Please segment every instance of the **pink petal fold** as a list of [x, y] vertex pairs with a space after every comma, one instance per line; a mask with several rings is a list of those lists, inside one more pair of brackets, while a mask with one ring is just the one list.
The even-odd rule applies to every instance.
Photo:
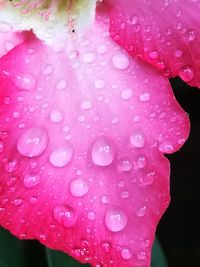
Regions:
[[133, 59], [108, 36], [108, 23], [100, 21], [82, 35], [72, 37], [65, 50], [57, 52], [43, 45], [36, 39], [25, 42], [0, 59], [0, 224], [22, 239], [35, 239], [52, 248], [64, 251], [82, 262], [88, 262], [93, 266], [108, 266], [122, 267], [141, 266], [145, 267], [150, 265], [151, 248], [157, 223], [169, 204], [169, 162], [162, 154], [177, 151], [187, 138], [189, 129], [188, 118], [177, 103], [167, 80], [144, 63]]
[[128, 51], [131, 55], [139, 57], [156, 67], [167, 77], [179, 76], [184, 81], [193, 86], [200, 87], [200, 22], [199, 18], [200, 8], [200, 2], [195, 0], [178, 0], [162, 1], [158, 0], [152, 1], [142, 0], [106, 0], [105, 4], [109, 11], [111, 20], [110, 31], [112, 38]]

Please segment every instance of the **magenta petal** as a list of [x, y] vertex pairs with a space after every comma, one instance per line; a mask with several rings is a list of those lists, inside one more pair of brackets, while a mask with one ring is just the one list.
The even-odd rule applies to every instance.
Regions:
[[109, 38], [107, 25], [99, 22], [83, 35], [72, 39], [65, 51], [56, 52], [34, 40], [21, 44], [0, 60], [0, 163], [0, 224], [20, 238], [30, 239], [36, 238], [49, 247], [67, 252], [82, 262], [88, 262], [93, 266], [114, 266], [118, 267], [149, 266], [151, 250], [156, 225], [169, 203], [169, 163], [162, 153], [171, 153], [178, 150], [187, 138], [189, 129], [188, 118], [177, 103], [167, 80], [143, 63], [134, 60]]
[[193, 86], [200, 87], [200, 22], [199, 17], [200, 9], [200, 5], [199, 1], [187, 0], [156, 1], [136, 0], [106, 0], [105, 3], [109, 10], [111, 19], [110, 32], [113, 39], [115, 40], [128, 51], [131, 55], [139, 57], [156, 67], [163, 72], [166, 77], [170, 77], [179, 76], [183, 80]]

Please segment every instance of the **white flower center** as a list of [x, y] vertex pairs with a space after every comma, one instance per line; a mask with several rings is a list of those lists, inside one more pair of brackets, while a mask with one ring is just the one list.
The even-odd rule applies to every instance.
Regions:
[[52, 45], [55, 41], [57, 42], [65, 40], [72, 34], [76, 33], [89, 24], [94, 20], [96, 4], [96, 0], [14, 0], [10, 1], [4, 0], [0, 2], [0, 22], [9, 24], [13, 29], [14, 31], [31, 30], [35, 33], [38, 38], [42, 40], [46, 43]]

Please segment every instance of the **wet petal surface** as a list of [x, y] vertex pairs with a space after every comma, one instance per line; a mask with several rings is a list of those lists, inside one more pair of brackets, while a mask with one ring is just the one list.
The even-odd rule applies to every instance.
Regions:
[[190, 84], [190, 85], [200, 87], [200, 23], [199, 19], [200, 3], [199, 1], [187, 0], [183, 2], [182, 0], [158, 1], [137, 0], [133, 2], [129, 0], [106, 0], [105, 3], [110, 13], [111, 21], [110, 31], [113, 39], [115, 40], [128, 51], [131, 55], [139, 57], [156, 67], [163, 72], [166, 77], [171, 77], [178, 76], [184, 81]]
[[43, 45], [37, 39], [21, 44], [0, 60], [0, 174], [0, 223], [18, 237], [28, 239], [35, 238], [50, 247], [64, 251], [83, 262], [88, 262], [93, 266], [119, 266], [123, 267], [136, 266], [149, 266], [150, 262], [151, 247], [154, 237], [155, 228], [169, 201], [169, 163], [162, 153], [171, 153], [179, 149], [187, 137], [189, 128], [187, 117], [175, 100], [168, 81], [144, 63], [134, 60], [123, 50], [110, 39], [108, 32], [108, 24], [99, 22], [87, 32], [79, 36], [74, 35], [64, 51], [55, 51]]

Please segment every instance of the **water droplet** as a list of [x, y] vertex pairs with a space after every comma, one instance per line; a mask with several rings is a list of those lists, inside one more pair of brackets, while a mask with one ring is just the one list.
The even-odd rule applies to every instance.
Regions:
[[121, 98], [124, 100], [130, 100], [132, 98], [133, 94], [133, 90], [131, 89], [125, 89], [121, 91]]
[[174, 51], [174, 53], [175, 57], [180, 58], [182, 57], [183, 53], [181, 50], [178, 49]]
[[144, 92], [146, 93], [141, 94], [139, 98], [141, 102], [148, 102], [150, 99], [150, 94], [148, 92]]
[[89, 190], [89, 186], [86, 180], [85, 180], [81, 178], [76, 178], [78, 179], [73, 179], [70, 183], [70, 190], [71, 194], [75, 197], [81, 197], [87, 194]]
[[37, 204], [38, 200], [39, 199], [35, 196], [31, 196], [29, 199], [29, 203], [32, 205], [33, 205]]
[[120, 197], [123, 199], [126, 199], [130, 197], [130, 195], [128, 191], [123, 191], [120, 193]]
[[139, 252], [137, 255], [138, 260], [146, 260], [147, 255], [146, 252], [142, 251], [143, 252]]
[[97, 52], [100, 54], [105, 54], [106, 53], [108, 49], [107, 50], [107, 46], [102, 44], [103, 45], [99, 45], [97, 48]]
[[158, 55], [158, 51], [153, 51], [149, 53], [149, 57], [152, 59], [157, 59], [159, 54]]
[[121, 256], [124, 260], [128, 260], [132, 257], [132, 253], [130, 249], [126, 247], [127, 248], [122, 248], [121, 252]]
[[121, 171], [130, 171], [132, 168], [132, 164], [131, 159], [127, 158], [121, 158], [118, 162], [118, 170]]
[[121, 53], [114, 55], [112, 58], [112, 62], [115, 68], [119, 69], [120, 70], [124, 70], [128, 68], [129, 64], [129, 59], [127, 55], [122, 53]]
[[63, 112], [62, 111], [57, 109], [58, 110], [52, 110], [50, 114], [50, 118], [52, 122], [57, 123], [59, 123], [63, 121], [64, 117]]
[[92, 159], [95, 164], [99, 166], [106, 166], [110, 165], [113, 161], [115, 156], [115, 148], [113, 142], [108, 138], [104, 136], [99, 136], [93, 144], [92, 149]]
[[175, 150], [173, 146], [173, 145], [166, 141], [164, 142], [163, 143], [159, 145], [159, 151], [163, 153], [170, 154], [175, 152]]
[[138, 16], [132, 16], [131, 20], [131, 24], [134, 25], [138, 24], [139, 21]]
[[25, 187], [29, 189], [33, 188], [39, 184], [40, 180], [40, 175], [36, 174], [28, 174], [24, 176], [23, 182]]
[[87, 218], [92, 221], [96, 219], [96, 213], [92, 211], [89, 211], [87, 215]]
[[46, 150], [48, 142], [48, 133], [45, 127], [34, 127], [26, 130], [22, 133], [17, 142], [17, 150], [20, 151], [18, 152], [24, 156], [29, 157], [35, 157], [40, 155]]
[[145, 167], [147, 163], [147, 159], [145, 155], [138, 155], [137, 159], [136, 160], [137, 167], [141, 169]]
[[103, 241], [101, 245], [103, 250], [107, 253], [110, 251], [111, 246], [109, 242], [105, 241]]
[[196, 34], [194, 30], [191, 30], [187, 32], [186, 35], [186, 40], [189, 42], [191, 42], [195, 40], [196, 38]]
[[179, 75], [182, 80], [186, 82], [190, 82], [194, 77], [194, 72], [192, 68], [187, 66], [184, 67], [179, 70]]
[[53, 211], [53, 215], [55, 220], [61, 225], [67, 228], [70, 228], [75, 225], [78, 219], [77, 213], [75, 211], [71, 206], [67, 205], [62, 205], [55, 207]]
[[139, 210], [138, 210], [136, 214], [137, 214], [138, 217], [143, 217], [146, 213], [146, 208], [147, 210], [146, 206], [141, 207]]
[[110, 203], [109, 202], [109, 196], [107, 195], [102, 195], [101, 198], [101, 203], [106, 204]]
[[59, 80], [56, 85], [56, 88], [59, 90], [64, 90], [66, 88], [67, 84], [68, 83], [64, 80]]
[[95, 80], [94, 84], [96, 89], [103, 89], [105, 86], [105, 81], [100, 79], [99, 80]]
[[58, 149], [53, 150], [50, 155], [49, 158], [50, 163], [55, 167], [65, 167], [71, 160], [73, 156], [74, 150], [72, 145], [70, 144], [66, 144], [62, 146], [57, 148]]
[[15, 83], [18, 88], [18, 89], [22, 90], [31, 91], [35, 89], [37, 82], [36, 78], [33, 75], [27, 74], [22, 76], [21, 75], [17, 75], [15, 81]]
[[146, 186], [147, 185], [152, 185], [154, 181], [155, 172], [151, 172], [146, 175], [147, 176], [142, 177], [142, 185]]
[[91, 52], [88, 52], [83, 55], [83, 59], [84, 63], [90, 64], [90, 63], [94, 62], [95, 58], [95, 54]]
[[136, 129], [131, 133], [130, 138], [130, 143], [135, 147], [139, 148], [143, 148], [145, 145], [145, 136], [144, 132], [140, 129]]
[[15, 159], [11, 160], [10, 160], [5, 163], [5, 170], [10, 173], [12, 173], [16, 171], [18, 167], [18, 161]]
[[3, 153], [5, 149], [5, 146], [3, 142], [0, 142], [0, 153]]
[[119, 232], [123, 230], [126, 227], [128, 219], [127, 218], [126, 214], [120, 208], [116, 207], [112, 207], [108, 209], [107, 210], [105, 214], [105, 224], [108, 230], [110, 230], [112, 232]]
[[92, 105], [92, 102], [89, 100], [82, 100], [81, 104], [81, 108], [84, 110], [88, 110], [91, 109]]
[[54, 68], [51, 64], [47, 64], [44, 69], [44, 75], [48, 75], [53, 73], [54, 69]]
[[23, 203], [23, 199], [21, 198], [17, 198], [12, 201], [13, 205], [17, 207], [22, 205]]

